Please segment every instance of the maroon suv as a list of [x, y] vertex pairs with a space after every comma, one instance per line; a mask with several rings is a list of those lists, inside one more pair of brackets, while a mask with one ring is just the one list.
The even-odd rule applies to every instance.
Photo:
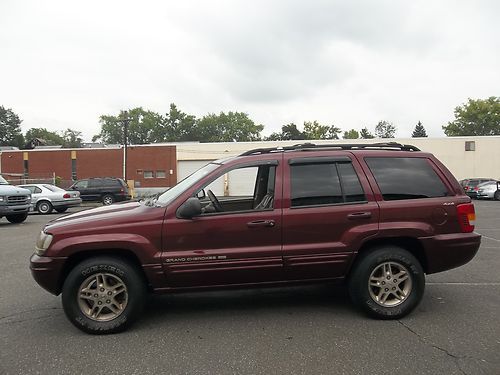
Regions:
[[213, 162], [200, 169], [157, 198], [88, 210], [57, 219], [47, 224], [39, 236], [31, 263], [32, 274], [40, 285], [55, 295], [61, 293], [64, 310], [70, 322], [88, 333], [108, 333], [123, 330], [139, 317], [147, 292], [166, 293], [174, 291], [241, 286], [281, 285], [332, 280], [346, 280], [353, 302], [375, 318], [396, 319], [407, 314], [417, 306], [424, 292], [425, 275], [457, 267], [471, 261], [480, 246], [480, 235], [473, 232], [475, 215], [471, 201], [448, 169], [433, 156], [414, 147], [392, 143], [360, 145], [325, 145], [303, 144], [290, 147], [251, 150], [236, 157]]

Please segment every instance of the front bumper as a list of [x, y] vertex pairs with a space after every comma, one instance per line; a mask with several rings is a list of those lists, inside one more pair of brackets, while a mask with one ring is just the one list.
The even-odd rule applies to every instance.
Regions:
[[16, 214], [25, 213], [29, 212], [31, 205], [32, 204], [25, 204], [23, 205], [5, 205], [0, 206], [0, 216], [4, 216], [12, 214]]
[[476, 233], [456, 233], [454, 234], [447, 234], [430, 237], [420, 238], [423, 245], [427, 261], [426, 273], [430, 274], [456, 268], [469, 262], [476, 254], [480, 246], [481, 240], [481, 235]]
[[40, 286], [49, 292], [55, 295], [59, 295], [61, 291], [61, 277], [64, 264], [67, 258], [57, 258], [40, 256], [33, 254], [30, 259], [30, 269], [33, 277]]

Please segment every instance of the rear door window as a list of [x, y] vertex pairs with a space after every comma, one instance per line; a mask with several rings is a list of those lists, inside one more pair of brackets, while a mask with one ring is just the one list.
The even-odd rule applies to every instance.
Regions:
[[291, 166], [291, 207], [297, 207], [338, 204], [366, 201], [365, 195], [353, 166], [350, 162], [308, 163], [306, 158], [303, 164], [298, 163]]
[[395, 200], [424, 198], [443, 197], [448, 195], [448, 190], [432, 167], [428, 159], [422, 158], [379, 157], [369, 157], [365, 159], [367, 164], [372, 172], [383, 196], [383, 200]]

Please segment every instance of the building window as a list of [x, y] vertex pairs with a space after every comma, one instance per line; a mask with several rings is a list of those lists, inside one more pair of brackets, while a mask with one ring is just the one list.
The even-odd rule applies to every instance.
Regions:
[[465, 151], [475, 151], [475, 141], [465, 141]]
[[144, 171], [143, 174], [144, 178], [147, 179], [154, 178], [154, 174], [153, 171]]
[[165, 170], [157, 170], [156, 173], [156, 178], [166, 178], [166, 174]]

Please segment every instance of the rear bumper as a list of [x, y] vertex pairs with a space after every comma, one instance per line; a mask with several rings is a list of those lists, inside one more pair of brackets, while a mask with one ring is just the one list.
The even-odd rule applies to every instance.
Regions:
[[60, 279], [62, 272], [63, 266], [67, 258], [56, 258], [39, 256], [34, 253], [30, 259], [30, 269], [33, 277], [40, 286], [52, 294], [56, 295], [60, 294], [61, 290]]
[[481, 235], [474, 233], [458, 233], [454, 234], [449, 234], [420, 238], [421, 243], [423, 244], [427, 262], [427, 273], [429, 274], [443, 271], [458, 267], [467, 263], [475, 256], [480, 246], [481, 240]]
[[82, 203], [82, 199], [78, 198], [74, 198], [76, 199], [69, 199], [62, 201], [53, 201], [52, 203], [53, 207], [72, 207], [80, 205]]

